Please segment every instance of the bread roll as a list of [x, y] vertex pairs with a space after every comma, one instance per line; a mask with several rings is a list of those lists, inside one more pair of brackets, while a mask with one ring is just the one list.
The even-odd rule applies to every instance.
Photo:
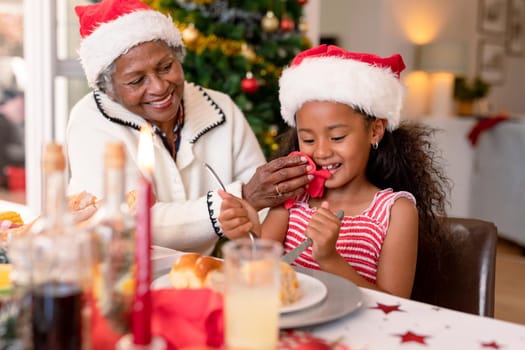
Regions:
[[90, 206], [94, 206], [97, 200], [97, 198], [91, 194], [85, 191], [79, 193], [68, 196], [68, 206], [71, 211], [75, 211], [84, 209]]
[[74, 223], [77, 224], [84, 222], [93, 216], [98, 209], [97, 198], [93, 195], [85, 191], [79, 193], [68, 196], [68, 207], [73, 217]]
[[[222, 293], [224, 290], [224, 285], [223, 260], [208, 256], [203, 256], [197, 253], [189, 253], [180, 256], [174, 263], [170, 271], [169, 276], [171, 283], [174, 288], [210, 288]], [[301, 295], [296, 271], [288, 264], [280, 261], [281, 281], [280, 298], [281, 306], [292, 304], [301, 298]], [[256, 272], [259, 264], [245, 266], [251, 273]]]
[[173, 264], [169, 274], [170, 280], [174, 288], [201, 288], [210, 287], [208, 284], [208, 278], [211, 271], [222, 269], [222, 261], [216, 258], [209, 256], [203, 256], [197, 253], [189, 253], [180, 256]]

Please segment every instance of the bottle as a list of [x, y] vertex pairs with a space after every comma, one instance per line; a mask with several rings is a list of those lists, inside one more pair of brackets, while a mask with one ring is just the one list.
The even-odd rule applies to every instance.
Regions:
[[44, 350], [51, 349], [56, 350], [85, 349], [89, 340], [82, 336], [85, 320], [85, 292], [90, 282], [90, 243], [86, 232], [81, 231], [74, 225], [73, 218], [67, 207], [65, 161], [62, 145], [51, 143], [46, 145], [43, 155], [43, 202], [41, 216], [34, 221], [27, 235], [14, 239], [9, 248], [9, 254], [13, 264], [15, 288], [23, 290], [23, 295], [29, 296], [29, 300], [24, 296], [20, 310], [21, 334], [25, 349]]
[[103, 322], [97, 328], [109, 328], [114, 333], [121, 335], [128, 333], [130, 329], [132, 304], [134, 291], [134, 241], [135, 219], [128, 207], [126, 200], [125, 187], [125, 165], [126, 161], [123, 143], [108, 143], [105, 148], [104, 162], [105, 166], [104, 175], [104, 191], [103, 202], [88, 227], [93, 243], [93, 280], [92, 291], [94, 311], [94, 322]]

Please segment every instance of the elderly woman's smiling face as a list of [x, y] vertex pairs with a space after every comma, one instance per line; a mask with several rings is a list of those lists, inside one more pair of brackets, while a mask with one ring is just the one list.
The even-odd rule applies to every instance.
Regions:
[[147, 120], [163, 129], [169, 129], [173, 124], [182, 100], [184, 85], [184, 74], [181, 64], [177, 59], [172, 49], [162, 41], [154, 41], [140, 44], [132, 48], [114, 61], [115, 69], [112, 79], [113, 90], [107, 94], [130, 111], [143, 117]]

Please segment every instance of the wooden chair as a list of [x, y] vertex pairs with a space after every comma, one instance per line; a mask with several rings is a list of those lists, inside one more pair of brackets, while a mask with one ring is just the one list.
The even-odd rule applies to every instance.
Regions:
[[494, 317], [495, 264], [497, 237], [497, 228], [493, 223], [477, 219], [463, 218], [446, 218], [451, 231], [450, 239], [444, 243], [446, 247], [442, 253], [440, 261], [441, 267], [440, 272], [436, 272], [436, 261], [422, 260], [428, 272], [423, 276], [416, 276], [411, 299], [455, 310], [483, 316]]

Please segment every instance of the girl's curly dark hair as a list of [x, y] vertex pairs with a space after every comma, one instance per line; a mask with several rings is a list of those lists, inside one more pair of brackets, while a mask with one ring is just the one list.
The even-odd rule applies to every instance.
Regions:
[[[441, 240], [448, 235], [449, 229], [444, 220], [446, 216], [447, 195], [450, 191], [450, 183], [442, 168], [442, 160], [432, 142], [432, 137], [436, 129], [416, 122], [409, 122], [405, 121], [400, 124], [398, 128], [392, 131], [386, 130], [384, 135], [377, 149], [372, 148], [366, 170], [366, 175], [370, 182], [382, 189], [391, 188], [395, 191], [407, 191], [414, 195], [417, 205], [419, 220], [418, 259], [416, 270], [416, 281], [419, 276], [424, 276], [439, 270], [439, 266], [427, 267], [420, 263], [421, 256], [431, 257], [431, 261], [439, 262], [439, 257], [445, 243]], [[279, 137], [281, 146], [273, 158], [284, 156], [299, 148], [296, 128], [291, 128]], [[369, 125], [374, 118], [363, 114]], [[415, 285], [412, 295], [418, 295], [417, 285]]]

